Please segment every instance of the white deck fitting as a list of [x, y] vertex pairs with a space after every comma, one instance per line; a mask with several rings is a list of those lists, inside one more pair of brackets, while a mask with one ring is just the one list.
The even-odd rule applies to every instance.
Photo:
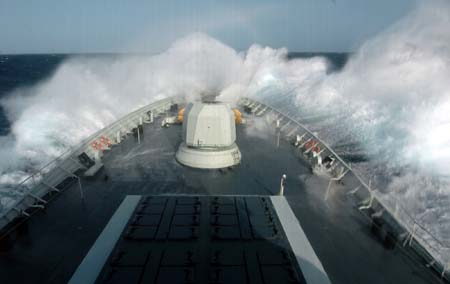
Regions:
[[314, 251], [311, 245], [298, 220], [292, 211], [285, 197], [281, 196], [270, 196], [271, 200], [289, 242], [302, 272], [308, 284], [332, 284], [320, 261]]
[[87, 170], [84, 174], [85, 177], [92, 177], [96, 175], [99, 170], [103, 168], [104, 164], [99, 161], [97, 161], [92, 167]]
[[217, 149], [213, 151], [199, 150], [195, 148], [191, 148], [187, 147], [185, 143], [181, 143], [176, 154], [176, 158], [178, 162], [184, 165], [195, 168], [208, 169], [217, 169], [224, 168], [236, 165], [240, 163], [241, 158], [241, 154], [238, 147], [235, 143], [230, 147], [225, 149]]
[[238, 147], [235, 142], [236, 140], [236, 130], [234, 113], [229, 105], [225, 103], [216, 102], [212, 103], [196, 102], [187, 106], [185, 112], [185, 118], [183, 122], [183, 143], [181, 143], [176, 154], [177, 161], [182, 164], [193, 168], [212, 169], [225, 168], [239, 164], [241, 159], [241, 154]]
[[68, 284], [86, 284], [95, 283], [96, 279], [118, 240], [127, 223], [139, 202], [142, 197], [138, 195], [128, 195], [123, 201], [89, 251], [70, 280]]

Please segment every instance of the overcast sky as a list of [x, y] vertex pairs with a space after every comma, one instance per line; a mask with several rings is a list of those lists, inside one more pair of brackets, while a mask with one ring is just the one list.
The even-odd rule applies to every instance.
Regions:
[[244, 50], [254, 43], [276, 47], [286, 47], [291, 51], [352, 51], [365, 39], [390, 25], [411, 9], [415, 0], [256, 0], [242, 1], [224, 0], [220, 1], [192, 0], [177, 1], [169, 0], [154, 1], [146, 0], [0, 0], [0, 53], [75, 53], [98, 52], [159, 52], [166, 48], [177, 38], [193, 32], [204, 32], [239, 50]]

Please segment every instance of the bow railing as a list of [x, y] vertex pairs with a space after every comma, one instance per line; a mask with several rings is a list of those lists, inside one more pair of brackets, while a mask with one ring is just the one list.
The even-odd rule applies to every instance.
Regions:
[[[323, 140], [316, 134], [311, 131], [304, 125], [289, 115], [269, 105], [255, 99], [246, 97], [241, 99], [239, 104], [249, 107], [254, 114], [261, 115], [271, 112], [274, 116], [273, 118], [279, 130], [292, 135], [297, 135], [299, 133], [303, 143], [299, 142], [300, 147], [309, 141], [314, 140], [318, 142], [322, 149], [321, 155], [326, 150], [326, 155], [331, 156], [338, 162], [333, 165], [333, 171], [334, 176], [330, 178], [330, 183], [326, 193], [327, 199], [332, 182], [341, 180], [346, 176], [353, 176], [356, 181], [349, 194], [356, 195], [363, 201], [359, 209], [362, 210], [370, 209], [375, 212], [374, 214], [382, 215], [391, 225], [395, 226], [398, 234], [403, 239], [400, 243], [402, 247], [410, 247], [417, 253], [426, 260], [427, 266], [433, 268], [440, 273], [442, 277], [449, 279], [450, 263], [450, 245], [441, 240], [423, 226], [420, 221], [410, 214], [411, 213], [398, 202], [393, 206], [385, 201], [381, 193], [366, 183], [362, 177]], [[280, 120], [289, 121], [282, 126]]]
[[[86, 169], [77, 157], [84, 152], [94, 160], [99, 153], [99, 150], [92, 147], [93, 142], [98, 140], [103, 137], [108, 139], [112, 145], [116, 144], [121, 142], [122, 137], [130, 133], [135, 128], [144, 123], [152, 122], [153, 118], [166, 111], [175, 103], [179, 102], [181, 97], [172, 97], [157, 101], [136, 110], [126, 115], [104, 128], [98, 131], [87, 138], [74, 147], [70, 147], [59, 156], [55, 158], [17, 184], [11, 185], [5, 189], [10, 192], [10, 197], [1, 202], [0, 215], [0, 230], [20, 216], [28, 216], [27, 209], [35, 207], [44, 207], [47, 203], [45, 197], [50, 191], [59, 192], [58, 185], [62, 183], [66, 178], [72, 177], [80, 180], [76, 173], [79, 169]], [[81, 191], [81, 182], [79, 185]]]

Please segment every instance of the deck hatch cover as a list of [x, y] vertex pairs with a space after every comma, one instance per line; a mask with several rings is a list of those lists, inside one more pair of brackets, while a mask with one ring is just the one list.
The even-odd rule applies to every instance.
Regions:
[[172, 196], [166, 197], [148, 196], [142, 198], [106, 263], [98, 274], [96, 283], [242, 283], [307, 283], [294, 255], [269, 197], [253, 196], [206, 196], [190, 197]]

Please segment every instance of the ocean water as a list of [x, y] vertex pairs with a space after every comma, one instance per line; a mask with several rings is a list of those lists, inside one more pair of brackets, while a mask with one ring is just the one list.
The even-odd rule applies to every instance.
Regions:
[[[63, 60], [69, 56], [67, 55], [44, 54], [46, 55], [0, 55], [0, 99], [5, 97], [15, 89], [20, 88], [31, 87], [41, 81], [49, 77]], [[8, 120], [2, 105], [0, 105], [0, 136], [4, 136], [10, 133], [10, 122]]]

